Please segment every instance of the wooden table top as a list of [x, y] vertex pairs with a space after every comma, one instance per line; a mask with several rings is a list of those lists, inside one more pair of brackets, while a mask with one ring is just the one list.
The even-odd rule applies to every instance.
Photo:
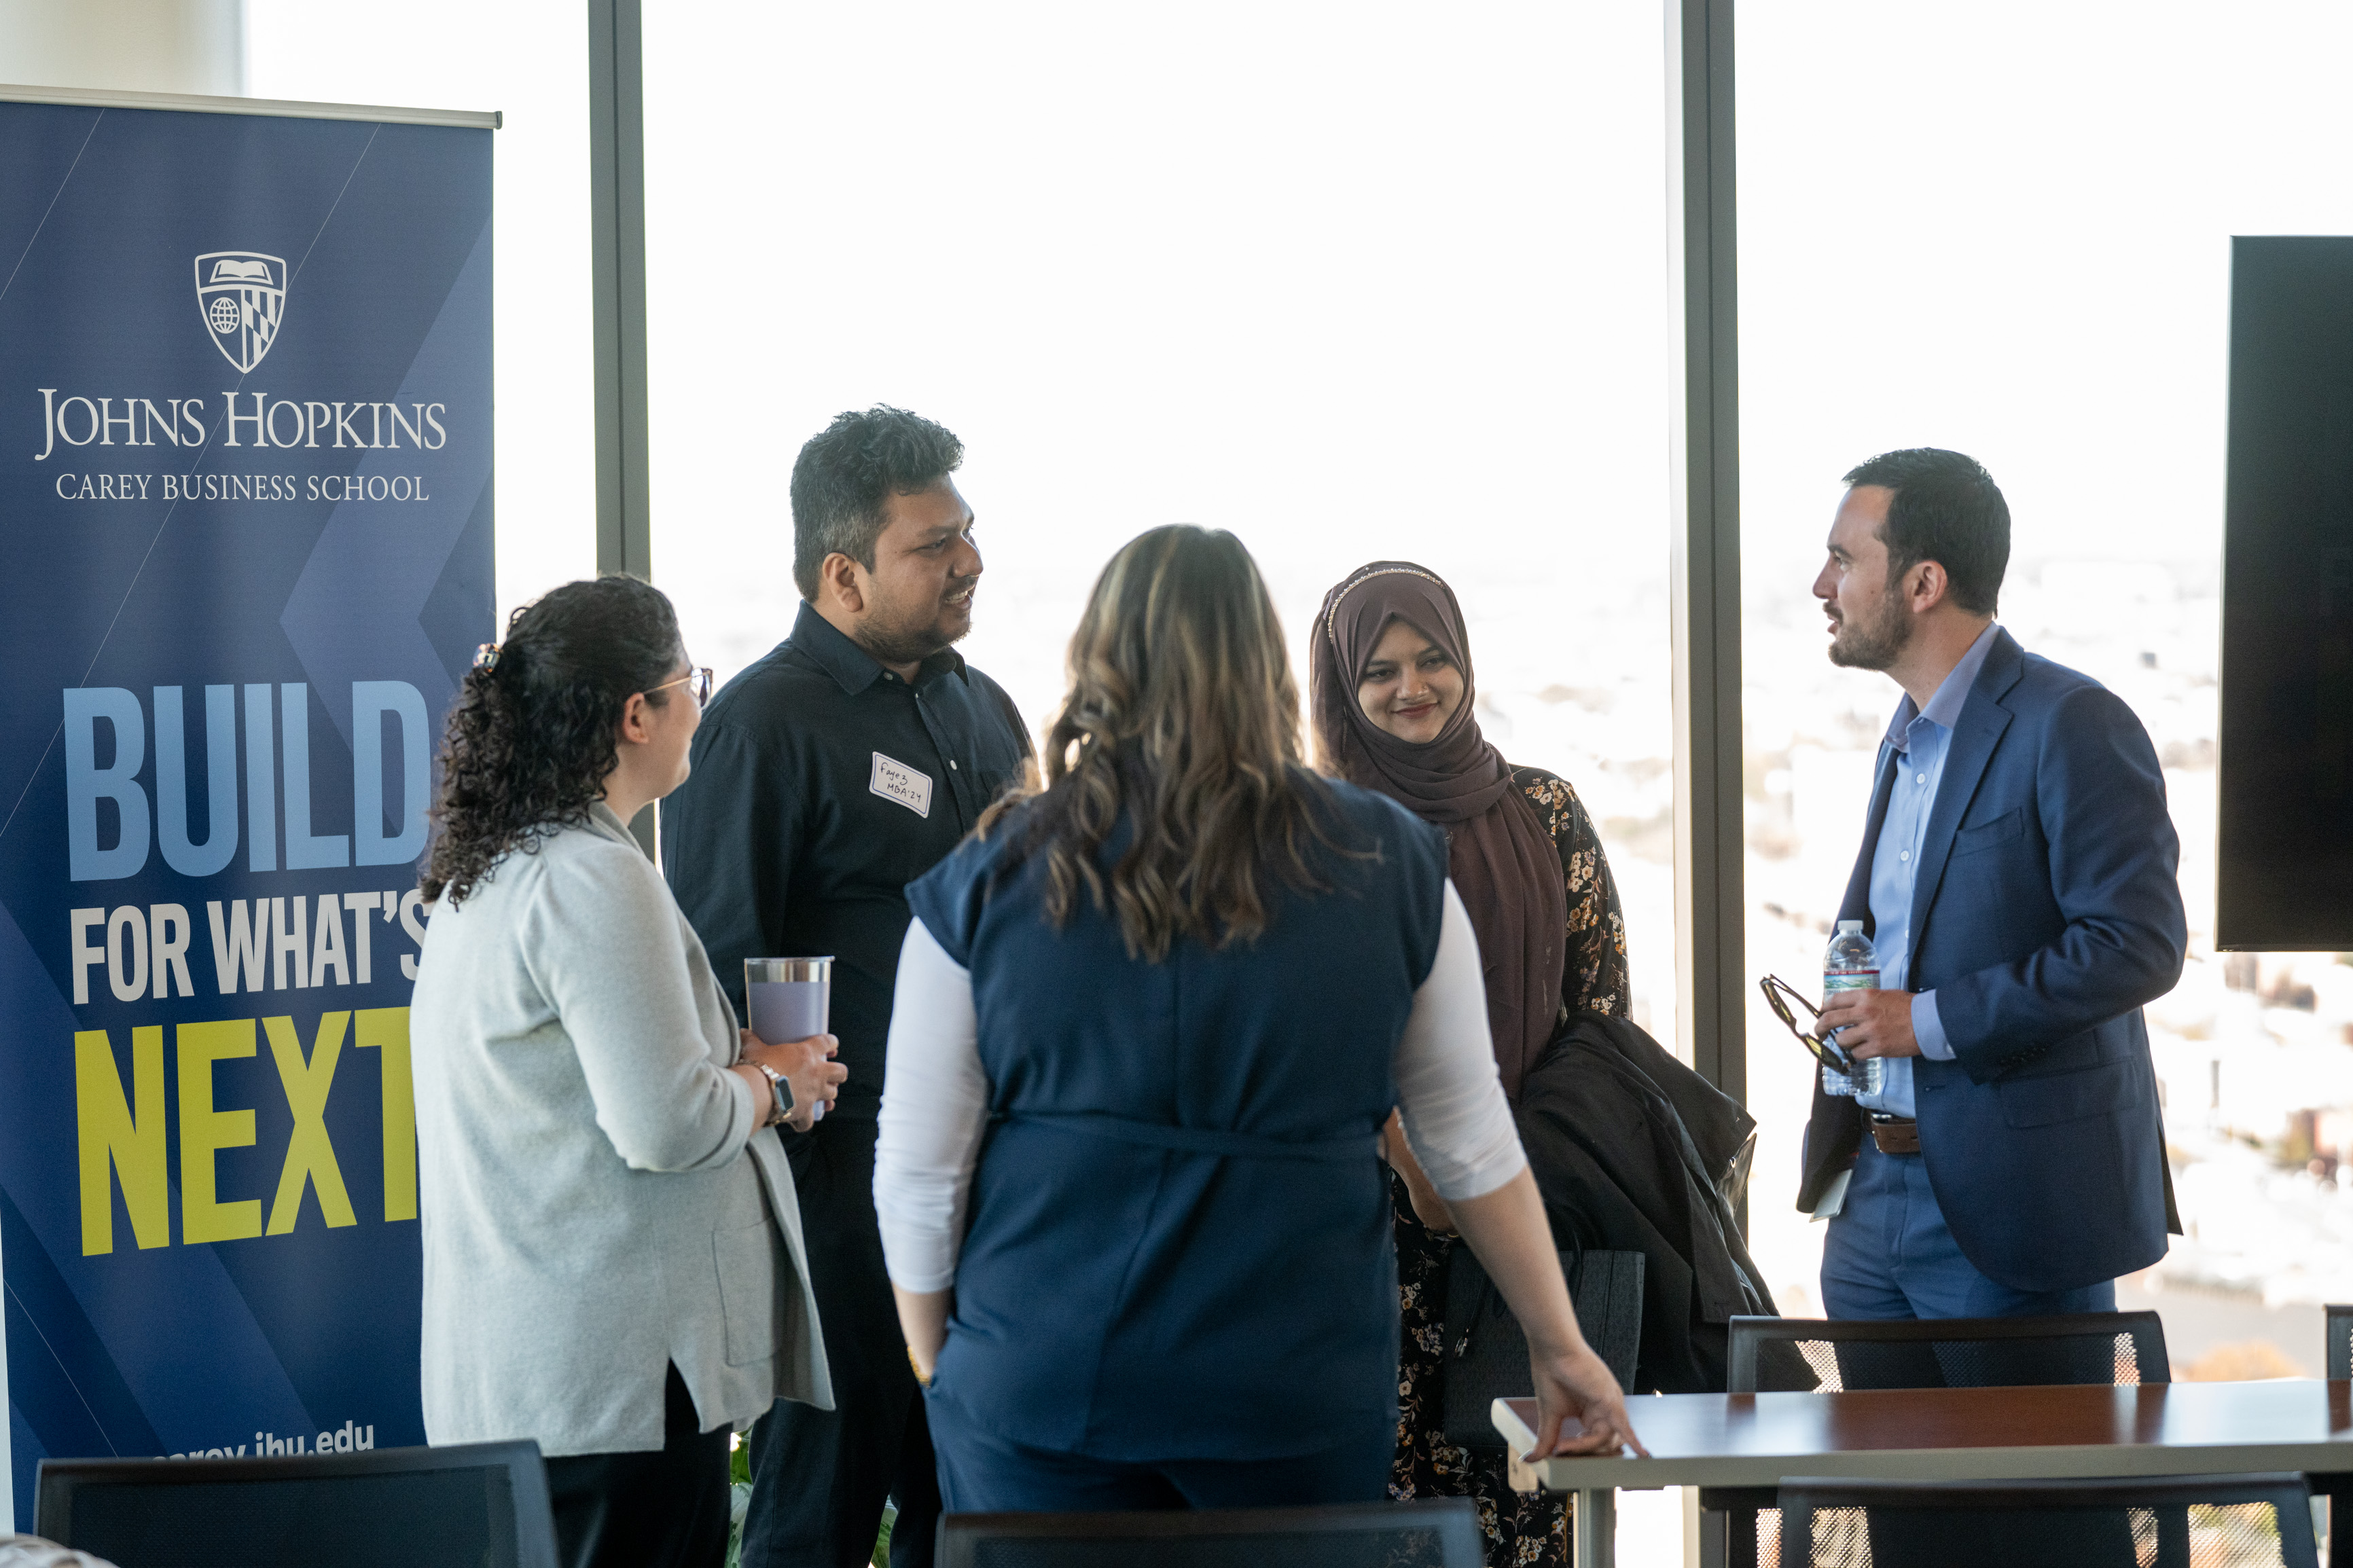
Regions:
[[[1773, 1486], [1790, 1475], [1956, 1479], [2302, 1471], [2353, 1471], [2353, 1384], [2302, 1380], [2266, 1382], [1651, 1396], [1628, 1399], [1629, 1415], [1651, 1457], [1555, 1457], [1532, 1467], [1549, 1489], [1651, 1488], [1677, 1485]], [[1496, 1400], [1494, 1423], [1518, 1452], [1534, 1443], [1535, 1400]]]

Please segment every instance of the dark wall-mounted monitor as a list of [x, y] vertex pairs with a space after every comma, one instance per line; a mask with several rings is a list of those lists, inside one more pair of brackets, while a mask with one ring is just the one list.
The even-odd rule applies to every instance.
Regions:
[[2225, 949], [2353, 952], [2353, 237], [2242, 237], [2234, 239], [2221, 691], [2218, 946]]

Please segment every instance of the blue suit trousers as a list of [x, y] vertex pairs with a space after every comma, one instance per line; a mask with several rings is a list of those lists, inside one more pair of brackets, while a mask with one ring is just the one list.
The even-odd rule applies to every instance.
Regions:
[[2037, 1315], [2115, 1310], [2115, 1286], [2112, 1280], [2065, 1290], [2030, 1292], [2004, 1286], [1982, 1274], [1966, 1258], [1947, 1224], [1920, 1155], [1885, 1155], [1865, 1136], [1841, 1215], [1829, 1220], [1820, 1278], [1824, 1312], [1831, 1319], [1896, 1320]]

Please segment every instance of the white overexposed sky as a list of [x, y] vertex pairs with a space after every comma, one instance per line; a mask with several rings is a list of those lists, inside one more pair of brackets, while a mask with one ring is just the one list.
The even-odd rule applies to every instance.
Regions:
[[[1656, 4], [1505, 5], [1443, 15], [1396, 5], [676, 5], [647, 17], [657, 373], [687, 397], [658, 396], [657, 515], [674, 565], [681, 539], [783, 514], [731, 458], [782, 458], [834, 408], [887, 395], [929, 407], [972, 440], [975, 469], [1019, 487], [987, 509], [998, 528], [1052, 518], [1058, 537], [1117, 533], [1112, 520], [1067, 521], [1142, 484], [1147, 509], [1304, 535], [1388, 524], [1459, 529], [1473, 471], [1513, 472], [1526, 498], [1510, 515], [1604, 520], [1579, 553], [1613, 547], [1633, 521], [1646, 573], [1666, 412], [1651, 347], [1662, 344], [1662, 22]], [[1773, 551], [1809, 562], [1840, 471], [1873, 449], [1934, 441], [1984, 457], [2014, 499], [2022, 553], [2176, 558], [2211, 555], [2218, 534], [2230, 235], [2346, 232], [2353, 208], [2340, 66], [2353, 42], [2353, 9], [2329, 0], [2057, 6], [2017, 1], [1743, 0], [1738, 22], [1745, 509], [1754, 590]], [[590, 563], [585, 20], [569, 0], [405, 0], [396, 30], [373, 6], [245, 0], [253, 94], [498, 109], [502, 599], [510, 603]]]
[[1738, 20], [1744, 503], [1751, 594], [1784, 547], [1809, 580], [1843, 470], [1876, 450], [1919, 444], [1959, 447], [1986, 461], [2010, 500], [2020, 555], [2214, 561], [2221, 521], [2231, 236], [2353, 232], [2343, 64], [2353, 46], [2353, 8], [2329, 0], [2246, 0], [2222, 7], [2167, 0], [2130, 6], [1979, 0], [1968, 5], [1880, 0], [1743, 0]]
[[1415, 5], [1211, 4], [1176, 7], [687, 5], [648, 13], [646, 72], [656, 572], [711, 623], [767, 645], [790, 610], [785, 479], [800, 441], [839, 410], [889, 400], [936, 417], [962, 434], [991, 575], [970, 656], [1012, 671], [1026, 707], [1043, 704], [1060, 657], [997, 607], [1017, 595], [1066, 635], [1091, 577], [1121, 541], [1172, 520], [1235, 529], [1275, 578], [1295, 632], [1328, 584], [1367, 558], [1409, 554], [1448, 573], [1560, 585], [1562, 628], [1574, 624], [1576, 596], [1659, 576], [1663, 478], [1662, 26], [1645, 8], [1512, 5], [1440, 15]]

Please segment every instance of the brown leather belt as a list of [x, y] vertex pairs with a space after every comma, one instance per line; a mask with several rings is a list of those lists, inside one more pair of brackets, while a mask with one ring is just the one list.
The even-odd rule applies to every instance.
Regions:
[[1882, 1153], [1898, 1155], [1916, 1155], [1922, 1152], [1917, 1122], [1914, 1119], [1895, 1117], [1873, 1112], [1869, 1114], [1870, 1128], [1875, 1145]]

